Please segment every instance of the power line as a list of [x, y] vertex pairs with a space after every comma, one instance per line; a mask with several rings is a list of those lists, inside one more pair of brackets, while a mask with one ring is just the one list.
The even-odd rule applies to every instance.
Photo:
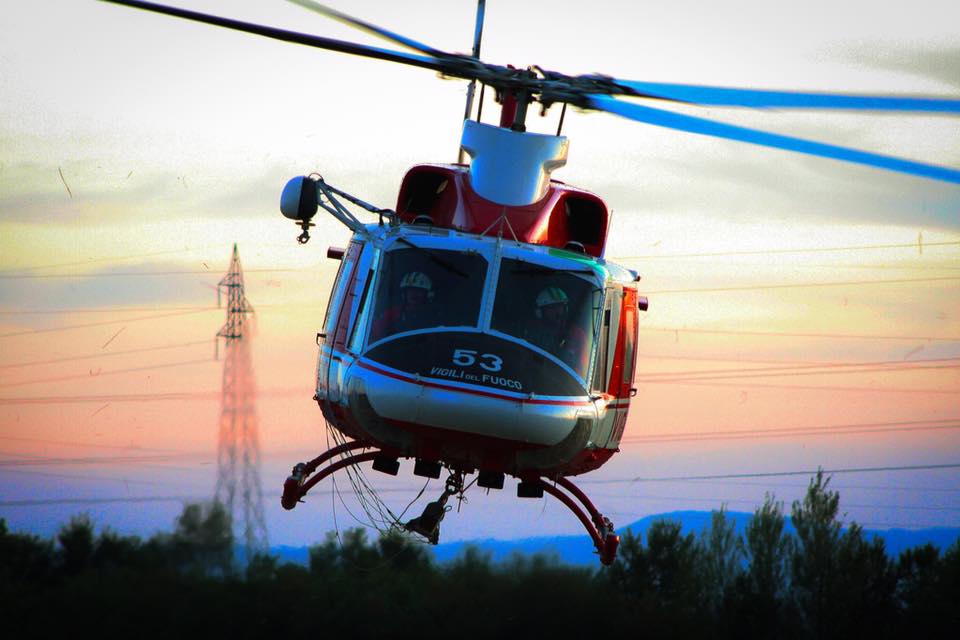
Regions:
[[168, 345], [164, 345], [119, 351], [102, 351], [98, 353], [79, 355], [53, 359], [6, 364], [0, 365], [0, 369], [20, 368], [34, 366], [38, 366], [90, 359], [94, 359], [173, 349], [190, 347], [203, 344], [207, 345], [211, 344], [210, 340], [204, 340]]
[[891, 244], [857, 245], [850, 246], [783, 249], [746, 250], [719, 252], [710, 252], [675, 254], [658, 254], [618, 257], [613, 260], [667, 259], [679, 258], [712, 257], [746, 255], [757, 255], [780, 254], [837, 252], [871, 250], [898, 248], [921, 248], [939, 246], [960, 246], [960, 241], [943, 241], [939, 242], [919, 242]]
[[0, 460], [0, 467], [80, 465], [101, 465], [142, 463], [176, 461], [186, 459], [207, 459], [212, 457], [208, 454], [199, 454], [191, 455], [180, 453], [178, 454], [162, 454], [138, 456], [99, 456], [77, 457], [44, 458], [34, 457], [29, 459], [9, 460]]
[[676, 442], [723, 439], [733, 439], [775, 437], [785, 437], [863, 434], [904, 431], [909, 432], [915, 431], [948, 430], [960, 429], [960, 417], [935, 420], [827, 425], [796, 427], [719, 430], [691, 433], [658, 433], [627, 436], [620, 442], [630, 444]]
[[858, 280], [803, 283], [795, 283], [737, 286], [675, 289], [653, 290], [644, 291], [645, 294], [703, 293], [720, 292], [751, 291], [784, 289], [797, 288], [812, 288], [842, 286], [854, 286], [900, 284], [927, 282], [954, 281], [960, 281], [960, 276], [944, 276], [940, 277], [914, 278], [879, 280]]
[[107, 371], [99, 371], [95, 373], [78, 374], [52, 377], [7, 383], [0, 384], [0, 388], [5, 388], [64, 381], [80, 379], [93, 379], [101, 377], [161, 369], [199, 364], [209, 364], [215, 362], [211, 357], [207, 359], [202, 359], [188, 360], [177, 362]]
[[131, 259], [160, 256], [165, 255], [188, 253], [219, 247], [221, 245], [207, 245], [201, 247], [136, 254], [132, 254], [124, 256], [115, 256], [95, 258], [83, 261], [79, 261], [41, 265], [37, 265], [14, 268], [0, 271], [0, 276], [13, 275], [18, 274], [24, 271], [30, 271], [41, 270], [50, 268], [81, 267], [96, 263], [120, 261]]
[[647, 482], [662, 482], [704, 480], [715, 480], [772, 477], [803, 476], [814, 476], [821, 472], [826, 475], [852, 473], [896, 472], [905, 471], [934, 470], [960, 469], [960, 463], [951, 463], [947, 464], [923, 465], [912, 465], [877, 467], [845, 468], [787, 471], [726, 474], [691, 476], [639, 477], [614, 479], [582, 480], [581, 484], [609, 484]]
[[[615, 499], [628, 500], [668, 500], [672, 501], [695, 500], [716, 500], [723, 503], [744, 504], [755, 504], [755, 500], [747, 499], [724, 499], [708, 497], [704, 498], [693, 496], [660, 495], [640, 494], [631, 495], [619, 494], [591, 493], [592, 496]], [[960, 511], [960, 507], [919, 505], [914, 506], [895, 504], [856, 504], [843, 502], [843, 508], [872, 509], [886, 509], [920, 511], [932, 511], [936, 512], [947, 511]]]
[[[850, 423], [827, 425], [817, 425], [790, 427], [760, 428], [734, 430], [718, 430], [699, 432], [695, 435], [724, 435], [734, 433], [762, 432], [763, 433], [817, 430], [828, 430], [836, 428], [857, 428], [923, 425], [956, 422], [960, 422], [960, 416], [937, 419], [883, 422], [861, 423]], [[647, 434], [641, 437], [675, 437], [676, 433]]]
[[[838, 478], [832, 485], [840, 490], [891, 491], [933, 493], [960, 493], [960, 487], [954, 488], [923, 486], [865, 485], [854, 485], [846, 484], [842, 478]], [[805, 489], [809, 487], [807, 483], [800, 484], [794, 483], [772, 482], [750, 482], [724, 481], [724, 486], [732, 485], [768, 488], [772, 486], [783, 487], [790, 489]]]
[[[220, 398], [220, 392], [166, 392], [126, 394], [80, 395], [21, 397], [0, 397], [0, 406], [11, 405], [75, 404], [98, 403], [108, 403], [172, 401], [208, 400]], [[310, 397], [306, 389], [288, 387], [262, 390], [258, 390], [258, 397]]]
[[0, 397], [0, 406], [9, 405], [64, 404], [141, 402], [154, 401], [177, 401], [218, 399], [221, 395], [217, 392], [169, 392], [162, 393], [120, 394], [68, 396], [16, 397]]
[[734, 374], [744, 373], [788, 371], [816, 369], [849, 368], [859, 368], [863, 367], [886, 368], [894, 369], [934, 363], [955, 362], [960, 361], [960, 357], [952, 357], [948, 358], [935, 358], [911, 360], [844, 362], [803, 363], [782, 366], [766, 367], [701, 370], [654, 372], [643, 373], [638, 371], [637, 375], [673, 377], [674, 376], [733, 373]]
[[936, 342], [960, 342], [960, 337], [922, 336], [901, 336], [866, 334], [845, 334], [802, 332], [757, 331], [739, 330], [705, 329], [677, 327], [658, 327], [640, 326], [639, 331], [675, 333], [734, 335], [769, 337], [811, 338], [840, 339], [891, 340]]
[[87, 505], [128, 503], [175, 502], [201, 502], [209, 499], [208, 497], [190, 496], [180, 495], [182, 496], [148, 496], [101, 498], [60, 498], [40, 499], [8, 500], [0, 501], [0, 507], [31, 507], [65, 505]]
[[182, 311], [131, 318], [121, 318], [110, 320], [84, 324], [68, 325], [46, 328], [40, 328], [0, 334], [0, 338], [13, 337], [42, 333], [63, 331], [84, 328], [113, 325], [113, 324], [133, 322], [188, 315], [203, 312], [219, 310], [217, 307], [200, 307], [189, 311]]
[[[738, 272], [747, 269], [770, 268], [778, 269], [843, 270], [918, 271], [922, 272], [933, 271], [959, 271], [960, 267], [954, 266], [955, 260], [953, 256], [938, 257], [928, 257], [924, 256], [925, 264], [905, 264], [896, 262], [872, 264], [830, 263], [816, 263], [748, 260], [748, 261], [732, 262], [728, 260], [705, 260], [694, 258], [677, 258], [671, 259], [665, 262], [704, 267], [718, 267], [726, 269], [735, 268]], [[653, 265], [644, 265], [643, 269], [654, 269]], [[944, 261], [948, 264], [931, 264], [931, 262]], [[656, 266], [663, 266], [662, 262]], [[912, 261], [920, 258], [911, 258]]]
[[100, 443], [83, 443], [79, 442], [38, 438], [32, 438], [9, 436], [0, 436], [0, 440], [5, 441], [24, 442], [81, 448], [107, 449], [130, 451], [162, 453], [166, 454], [181, 453], [174, 450], [164, 449], [146, 449], [137, 446], [123, 445], [111, 445]]
[[[834, 375], [848, 375], [864, 373], [954, 369], [960, 367], [960, 364], [913, 364], [901, 363], [899, 367], [889, 364], [885, 366], [870, 366], [854, 364], [841, 364], [820, 366], [788, 367], [773, 367], [741, 370], [682, 372], [675, 373], [665, 372], [642, 374], [634, 380], [638, 382], [669, 382], [757, 378]], [[927, 362], [957, 361], [952, 359], [932, 360]]]
[[[76, 273], [34, 274], [0, 274], [0, 279], [59, 279], [117, 277], [146, 277], [180, 275], [215, 275], [211, 270], [171, 270], [166, 271], [122, 272], [98, 272]], [[318, 267], [320, 263], [316, 263], [305, 267], [295, 268], [261, 268], [245, 269], [245, 273], [270, 273], [274, 272], [297, 273]]]
[[[0, 315], [53, 315], [77, 313], [114, 313], [156, 311], [158, 307], [110, 307], [87, 308], [42, 309], [0, 309]], [[192, 306], [190, 307], [164, 307], [168, 311], [195, 311], [211, 309], [209, 307], [202, 307]]]
[[[868, 360], [859, 363], [832, 361], [795, 360], [746, 358], [736, 357], [715, 357], [670, 355], [639, 352], [636, 356], [638, 360], [672, 360], [706, 362], [740, 363], [745, 364], [762, 364], [787, 365], [800, 367], [805, 366], [821, 366], [845, 364], [869, 364]], [[922, 360], [905, 362], [917, 362]]]
[[684, 380], [646, 380], [644, 384], [669, 384], [685, 386], [732, 387], [740, 389], [747, 388], [811, 391], [886, 393], [960, 395], [960, 390], [950, 389], [932, 389], [885, 387], [863, 387], [832, 385], [805, 385], [771, 384], [752, 382], [719, 382]]
[[[0, 501], [0, 507], [37, 507], [63, 505], [90, 505], [103, 504], [165, 502], [201, 502], [211, 500], [210, 496], [174, 495], [166, 496], [132, 496], [89, 498], [60, 498], [38, 499], [6, 500]], [[377, 493], [417, 493], [420, 488], [387, 488], [385, 489], [377, 489]], [[334, 490], [313, 490], [310, 495], [332, 495]], [[265, 497], [280, 497], [280, 492], [264, 492]], [[349, 495], [357, 495], [357, 491], [350, 490], [339, 492]]]
[[[854, 520], [850, 519], [849, 522], [855, 522], [866, 529], [871, 530], [889, 528], [938, 528], [945, 525], [939, 523], [925, 524], [910, 523], [906, 525], [902, 522], [892, 521], [862, 520]], [[648, 512], [619, 512], [609, 511], [607, 515], [621, 517], [631, 521], [650, 516], [665, 516], [669, 517], [670, 513], [660, 514], [651, 514]], [[711, 499], [691, 498], [690, 502], [703, 502], [716, 503]], [[734, 501], [722, 501], [725, 503]]]
[[[793, 263], [789, 265], [789, 269], [802, 268], [830, 269], [839, 270], [874, 270], [897, 271], [960, 271], [960, 267], [954, 266], [957, 262], [951, 257], [948, 264], [923, 264], [921, 265], [911, 264], [811, 264]], [[771, 263], [767, 266], [784, 266], [775, 263]], [[744, 266], [750, 266], [747, 262]]]
[[131, 479], [127, 477], [115, 476], [104, 476], [85, 474], [72, 474], [54, 473], [24, 469], [0, 468], [0, 474], [13, 474], [18, 475], [47, 477], [54, 478], [63, 478], [73, 480], [84, 480], [114, 483], [121, 482], [125, 484], [163, 486], [169, 486], [173, 483]]

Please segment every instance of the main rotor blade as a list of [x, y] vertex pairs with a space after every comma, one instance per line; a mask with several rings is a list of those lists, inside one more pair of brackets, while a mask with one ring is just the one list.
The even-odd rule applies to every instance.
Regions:
[[355, 43], [290, 31], [177, 8], [138, 0], [99, 0], [103, 2], [136, 8], [245, 32], [283, 41], [289, 42], [366, 57], [400, 63], [439, 71], [456, 76], [456, 70], [434, 58], [363, 45]]
[[313, 0], [288, 0], [288, 1], [331, 18], [373, 34], [393, 42], [428, 55], [440, 58], [452, 55], [373, 24], [351, 16]]
[[922, 96], [891, 96], [764, 90], [636, 81], [627, 81], [616, 79], [615, 83], [644, 95], [708, 106], [722, 106], [797, 109], [824, 109], [956, 113], [960, 113], [960, 99]]
[[960, 184], [960, 170], [942, 166], [926, 164], [889, 156], [742, 127], [626, 102], [603, 95], [595, 94], [587, 97], [587, 107], [622, 116], [629, 119], [672, 129], [755, 144], [761, 146], [783, 149], [815, 156], [829, 158], [937, 180]]

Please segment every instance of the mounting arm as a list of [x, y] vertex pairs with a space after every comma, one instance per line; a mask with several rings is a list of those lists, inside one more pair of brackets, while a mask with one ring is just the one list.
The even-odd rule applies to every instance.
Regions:
[[575, 500], [555, 486], [541, 479], [536, 480], [540, 487], [546, 492], [554, 496], [569, 508], [583, 524], [593, 541], [602, 564], [609, 565], [613, 563], [615, 559], [620, 540], [614, 529], [613, 523], [601, 514], [582, 491], [565, 478], [562, 477], [555, 479], [556, 484], [566, 489], [584, 505], [589, 513], [589, 517]]
[[355, 233], [366, 234], [365, 226], [335, 197], [340, 196], [353, 204], [378, 215], [381, 219], [385, 216], [393, 223], [396, 219], [396, 214], [393, 210], [376, 207], [326, 183], [321, 175], [315, 173], [308, 176], [295, 177], [288, 181], [281, 194], [280, 208], [284, 216], [297, 222], [303, 231], [297, 240], [304, 245], [309, 239], [309, 228], [315, 225], [310, 221], [316, 215], [318, 208], [322, 208]]
[[354, 455], [326, 467], [319, 473], [308, 480], [307, 479], [321, 464], [335, 457], [357, 449], [371, 448], [368, 444], [357, 441], [340, 445], [329, 450], [307, 463], [299, 463], [294, 466], [291, 474], [284, 483], [281, 504], [285, 510], [292, 510], [310, 489], [327, 476], [343, 468], [373, 459], [380, 455], [379, 451], [370, 452]]

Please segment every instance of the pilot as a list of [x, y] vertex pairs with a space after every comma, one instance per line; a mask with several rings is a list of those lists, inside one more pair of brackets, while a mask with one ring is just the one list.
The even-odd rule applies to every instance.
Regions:
[[570, 320], [569, 299], [563, 288], [551, 285], [541, 290], [537, 296], [534, 314], [536, 319], [528, 328], [526, 335], [528, 341], [558, 357], [580, 373], [584, 374], [589, 355], [587, 335], [582, 328]]
[[371, 336], [375, 339], [396, 333], [434, 326], [436, 325], [437, 317], [436, 309], [433, 303], [434, 293], [432, 280], [425, 274], [419, 271], [410, 271], [404, 275], [400, 282], [399, 290], [400, 304], [390, 307], [378, 318], [374, 322]]

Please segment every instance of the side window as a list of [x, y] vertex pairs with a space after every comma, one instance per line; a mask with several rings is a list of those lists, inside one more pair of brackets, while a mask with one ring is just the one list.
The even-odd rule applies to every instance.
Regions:
[[344, 294], [347, 284], [351, 277], [356, 257], [358, 252], [353, 250], [353, 244], [341, 262], [330, 296], [323, 325], [323, 330], [328, 339], [332, 340]]
[[[325, 329], [327, 341], [337, 349], [344, 349], [350, 316], [356, 294], [355, 290], [357, 265], [363, 246], [361, 242], [351, 242], [343, 261], [343, 267], [340, 272], [331, 302]], [[335, 303], [336, 307], [331, 306]]]
[[634, 373], [634, 359], [636, 346], [637, 326], [637, 300], [635, 291], [626, 290], [624, 293], [624, 303], [625, 325], [623, 329], [624, 333], [624, 360], [622, 382], [626, 388], [624, 392], [629, 393], [629, 390], [633, 383]]
[[359, 352], [365, 334], [364, 330], [370, 304], [370, 289], [375, 273], [374, 269], [369, 269], [366, 274], [363, 291], [358, 312], [354, 324], [349, 344], [349, 350], [353, 352]]
[[607, 386], [607, 371], [610, 354], [608, 353], [611, 318], [611, 295], [607, 295], [605, 298], [603, 311], [600, 320], [600, 325], [597, 337], [597, 345], [592, 388], [593, 391], [600, 393], [606, 392]]

